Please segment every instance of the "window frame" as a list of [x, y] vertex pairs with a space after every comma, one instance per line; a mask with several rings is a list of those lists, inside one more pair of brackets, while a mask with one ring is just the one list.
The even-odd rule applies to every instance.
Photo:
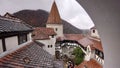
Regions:
[[19, 45], [23, 43], [27, 42], [27, 34], [21, 34], [19, 35], [18, 36], [18, 43]]

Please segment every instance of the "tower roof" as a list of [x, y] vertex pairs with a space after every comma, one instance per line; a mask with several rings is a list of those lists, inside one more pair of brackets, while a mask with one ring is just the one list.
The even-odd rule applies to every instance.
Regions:
[[54, 2], [51, 9], [47, 22], [47, 24], [62, 24], [61, 21], [61, 20], [58, 9], [57, 10], [57, 6], [55, 2], [54, 0]]

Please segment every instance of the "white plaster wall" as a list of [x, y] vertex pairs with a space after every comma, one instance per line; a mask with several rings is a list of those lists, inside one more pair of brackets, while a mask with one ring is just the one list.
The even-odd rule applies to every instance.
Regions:
[[91, 53], [91, 58], [95, 58], [95, 50], [92, 50]]
[[[56, 33], [57, 33], [57, 37], [62, 36], [63, 36], [63, 25], [61, 24], [47, 24], [46, 27], [51, 28], [53, 28]], [[57, 32], [56, 30], [57, 27]]]
[[[50, 36], [50, 39], [44, 40], [36, 40], [39, 42], [44, 44], [46, 46], [43, 46], [43, 49], [50, 53], [51, 55], [55, 55], [55, 47], [56, 37], [52, 38]], [[48, 49], [48, 45], [52, 45], [52, 49], [50, 46]]]
[[50, 43], [50, 40], [48, 39], [46, 40], [35, 40], [37, 41], [44, 44], [46, 46], [43, 46], [43, 49], [46, 50], [46, 49]]
[[18, 44], [18, 37], [16, 36], [11, 37], [5, 38], [6, 48], [8, 50], [17, 46]]
[[87, 50], [88, 54], [91, 53], [91, 49], [89, 44], [87, 47]]
[[88, 61], [90, 60], [91, 56], [91, 49], [89, 44], [87, 47], [87, 52], [85, 56], [85, 60]]
[[0, 53], [4, 52], [3, 51], [2, 44], [2, 39], [0, 39]]
[[[95, 29], [91, 29], [91, 36], [95, 37], [100, 38], [97, 30]], [[95, 30], [95, 33], [93, 33], [93, 30]]]
[[27, 41], [31, 41], [32, 40], [31, 33], [27, 34]]

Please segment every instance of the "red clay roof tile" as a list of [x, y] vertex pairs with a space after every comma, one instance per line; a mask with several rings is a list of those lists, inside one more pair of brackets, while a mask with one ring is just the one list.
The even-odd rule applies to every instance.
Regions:
[[97, 41], [92, 39], [93, 44], [94, 42], [93, 46], [94, 48], [99, 50], [103, 52], [102, 44], [101, 41]]
[[83, 47], [87, 47], [89, 44], [90, 46], [94, 44], [89, 38], [85, 37], [86, 38], [81, 39], [78, 41]]
[[[39, 67], [39, 68], [43, 67], [48, 68], [53, 68], [53, 59], [52, 55], [51, 55], [47, 52], [45, 51], [39, 46], [40, 44], [34, 43], [36, 42], [32, 42], [27, 44], [25, 44], [27, 45], [9, 54], [6, 54], [4, 57], [0, 58], [0, 67], [3, 68], [30, 68], [28, 67], [32, 68], [36, 68]], [[25, 63], [24, 58], [27, 57], [29, 58], [29, 63]], [[43, 45], [42, 43], [41, 46], [42, 45]]]
[[90, 61], [84, 61], [79, 65], [74, 68], [86, 68], [84, 67], [89, 68], [103, 68], [102, 65], [101, 65], [96, 61], [94, 59], [90, 59]]
[[42, 40], [49, 39], [49, 36], [56, 35], [56, 33], [55, 33], [53, 28], [48, 28], [42, 27], [38, 27], [36, 28], [35, 28], [32, 34], [33, 35], [33, 39], [36, 40]]
[[65, 41], [66, 40], [76, 40], [77, 41], [85, 37], [83, 36], [85, 35], [79, 34], [64, 34]]

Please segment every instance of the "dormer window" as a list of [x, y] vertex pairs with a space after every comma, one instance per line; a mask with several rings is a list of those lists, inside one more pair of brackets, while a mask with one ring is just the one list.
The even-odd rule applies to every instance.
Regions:
[[24, 57], [26, 58], [23, 58], [23, 60], [26, 64], [30, 63], [30, 59], [28, 57]]

